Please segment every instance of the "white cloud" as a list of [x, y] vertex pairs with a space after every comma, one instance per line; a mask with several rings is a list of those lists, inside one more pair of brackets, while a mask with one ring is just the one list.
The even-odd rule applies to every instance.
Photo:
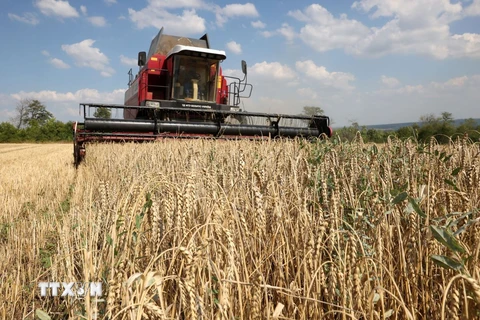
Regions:
[[277, 32], [282, 35], [286, 38], [288, 42], [291, 42], [295, 39], [296, 35], [296, 34], [291, 26], [286, 23], [283, 23], [281, 28], [277, 29]]
[[245, 3], [247, 4], [229, 4], [225, 6], [222, 10], [222, 14], [223, 13], [228, 17], [235, 17], [244, 16], [255, 17], [259, 16], [254, 4], [250, 3]]
[[381, 82], [388, 87], [392, 88], [396, 87], [400, 85], [400, 81], [397, 79], [393, 77], [388, 77], [384, 75], [382, 75], [381, 78]]
[[361, 23], [355, 20], [350, 20], [345, 15], [341, 15], [340, 18], [335, 18], [328, 10], [317, 4], [312, 4], [306, 8], [303, 12], [298, 10], [289, 12], [289, 15], [302, 22], [306, 22], [305, 26], [300, 29], [300, 38], [307, 44], [320, 52], [341, 48], [348, 48], [354, 45], [369, 34], [369, 29]]
[[64, 51], [75, 60], [76, 65], [82, 67], [88, 67], [100, 71], [101, 76], [109, 77], [115, 73], [114, 69], [109, 66], [109, 61], [106, 55], [97, 48], [93, 47], [95, 41], [91, 39], [87, 39], [77, 43], [69, 45], [62, 45], [62, 50]]
[[242, 53], [242, 49], [240, 44], [234, 41], [231, 41], [226, 44], [228, 50], [229, 50], [235, 54], [240, 54]]
[[451, 79], [444, 83], [448, 86], [459, 87], [460, 87], [464, 85], [468, 79], [468, 77], [466, 76], [461, 76], [463, 77], [459, 77], [453, 78]]
[[280, 35], [284, 37], [287, 41], [287, 43], [293, 43], [294, 39], [298, 37], [298, 35], [293, 28], [287, 23], [283, 23], [281, 27], [273, 31], [263, 31], [259, 33], [265, 38], [269, 38], [275, 35]]
[[324, 66], [318, 66], [311, 60], [307, 60], [305, 61], [297, 61], [295, 65], [298, 71], [304, 74], [309, 78], [317, 80], [322, 85], [341, 89], [345, 89], [349, 90], [355, 88], [349, 83], [355, 80], [355, 78], [352, 74], [348, 73], [340, 72], [328, 72]]
[[127, 66], [137, 66], [138, 62], [138, 60], [134, 58], [129, 58], [123, 55], [120, 55], [120, 59], [121, 63]]
[[480, 15], [480, 0], [473, 0], [473, 1], [465, 10], [465, 14], [468, 16], [476, 16]]
[[432, 88], [443, 90], [448, 89], [456, 88], [460, 88], [465, 86], [470, 83], [473, 78], [470, 78], [466, 76], [462, 76], [460, 77], [452, 78], [443, 83], [433, 82], [430, 84]]
[[83, 15], [87, 15], [87, 10], [86, 6], [82, 6], [84, 5], [80, 6], [80, 11], [81, 11]]
[[40, 22], [36, 15], [33, 13], [24, 13], [23, 16], [19, 16], [15, 14], [9, 13], [8, 12], [8, 16], [11, 20], [15, 20], [20, 22], [29, 24], [33, 25], [37, 25]]
[[[0, 122], [4, 122], [11, 121], [11, 119], [15, 117], [18, 114], [14, 111], [16, 110], [10, 110], [3, 108], [4, 109], [0, 109]], [[2, 95], [0, 93], [0, 98], [4, 99], [3, 98]]]
[[454, 35], [451, 37], [452, 41], [450, 47], [450, 52], [452, 56], [459, 57], [465, 57], [480, 58], [480, 34], [466, 33], [460, 35]]
[[[243, 74], [241, 70], [237, 69], [222, 69], [222, 74], [225, 76], [229, 76], [236, 77], [241, 79], [243, 78]], [[231, 81], [230, 79], [226, 79], [227, 81]]]
[[100, 16], [90, 16], [92, 17], [88, 17], [87, 19], [91, 24], [95, 26], [100, 27], [106, 26], [106, 21], [104, 17]]
[[299, 85], [300, 85], [300, 79], [296, 79], [291, 81], [290, 81], [286, 83], [286, 86], [291, 87], [295, 87]]
[[81, 89], [74, 92], [59, 92], [52, 90], [47, 90], [27, 92], [23, 91], [9, 95], [16, 100], [20, 100], [26, 98], [33, 99], [37, 99], [43, 102], [70, 102], [79, 101], [88, 102], [111, 103], [120, 102], [124, 97], [125, 89], [117, 89], [110, 92], [100, 92], [96, 89], [84, 88], [86, 89]]
[[160, 8], [176, 9], [181, 8], [200, 8], [207, 5], [206, 4], [203, 0], [151, 0], [147, 0], [149, 6]]
[[262, 31], [261, 34], [263, 37], [267, 38], [271, 37], [276, 33], [269, 31]]
[[317, 99], [318, 97], [317, 93], [313, 90], [310, 88], [300, 88], [296, 90], [297, 94], [303, 98], [304, 99]]
[[11, 120], [16, 114], [15, 110], [14, 109], [18, 101], [14, 100], [10, 95], [0, 93], [0, 122], [6, 122]]
[[256, 9], [255, 5], [251, 3], [247, 3], [245, 4], [229, 4], [222, 8], [218, 6], [215, 8], [216, 14], [216, 20], [218, 25], [221, 26], [228, 21], [229, 18], [240, 17], [257, 17], [260, 15]]
[[70, 66], [62, 60], [57, 58], [53, 58], [49, 60], [49, 63], [53, 65], [55, 68], [62, 69], [66, 69], [70, 68]]
[[[135, 23], [137, 27], [141, 29], [152, 26], [158, 29], [164, 27], [167, 33], [171, 34], [186, 35], [190, 35], [203, 33], [206, 29], [206, 20], [197, 14], [197, 10], [206, 10], [215, 13], [217, 25], [221, 26], [231, 18], [240, 17], [258, 17], [259, 15], [254, 4], [250, 3], [242, 4], [229, 4], [223, 7], [200, 0], [147, 0], [147, 6], [140, 10], [128, 9], [130, 20]], [[180, 13], [169, 11], [172, 9], [185, 9]]]
[[266, 27], [266, 24], [259, 20], [255, 21], [252, 21], [251, 23], [252, 27], [259, 29], [262, 29]]
[[[102, 92], [95, 89], [86, 88], [75, 91], [61, 92], [52, 90], [32, 91], [28, 92], [22, 91], [8, 95], [5, 95], [5, 99], [2, 98], [1, 101], [8, 101], [8, 105], [5, 109], [12, 112], [15, 104], [22, 99], [26, 98], [31, 99], [36, 99], [47, 105], [47, 109], [54, 114], [54, 117], [62, 121], [81, 120], [79, 115], [78, 104], [81, 103], [94, 103], [117, 104], [123, 104], [125, 89], [118, 89], [110, 91]], [[0, 111], [0, 121], [7, 120], [4, 113]], [[2, 106], [0, 101], [0, 107]]]
[[50, 55], [50, 54], [47, 50], [43, 50], [41, 51], [42, 55], [43, 55], [47, 57], [51, 56]]
[[56, 0], [36, 0], [35, 5], [40, 11], [42, 13], [47, 16], [56, 16], [60, 18], [74, 18], [79, 16], [79, 14], [75, 8], [70, 5], [68, 1]]
[[104, 2], [108, 5], [116, 4], [117, 2], [117, 0], [104, 0]]
[[[356, 20], [350, 19], [344, 14], [334, 17], [328, 10], [317, 4], [312, 4], [302, 11], [298, 10], [289, 12], [290, 16], [306, 24], [299, 30], [300, 37], [305, 43], [319, 52], [323, 52], [336, 49], [343, 49], [346, 53], [369, 57], [378, 57], [390, 54], [417, 54], [426, 55], [439, 59], [444, 59], [450, 57], [480, 57], [480, 34], [467, 33], [459, 35], [451, 34], [449, 24], [463, 18], [465, 14], [461, 3], [452, 4], [449, 0], [408, 0], [400, 2], [396, 0], [361, 0], [355, 2], [351, 7], [363, 13], [373, 12], [369, 16], [373, 19], [381, 17], [390, 19], [380, 27], [368, 27]], [[475, 6], [476, 2], [469, 7]]]
[[421, 85], [414, 85], [416, 86], [411, 85], [407, 85], [404, 87], [399, 89], [398, 92], [401, 93], [421, 93], [424, 91], [424, 87]]
[[384, 56], [388, 54], [416, 54], [427, 55], [439, 59], [444, 59], [451, 55], [449, 46], [450, 38], [448, 25], [434, 25], [418, 29], [402, 29], [400, 20], [392, 20], [379, 29], [372, 29], [371, 33], [347, 49], [348, 52], [364, 56], [377, 57]]
[[379, 94], [391, 96], [398, 95], [404, 95], [419, 94], [424, 93], [426, 89], [424, 85], [418, 84], [420, 85], [406, 85], [398, 87], [391, 88], [386, 88], [374, 91], [375, 94]]
[[460, 18], [462, 9], [461, 3], [452, 4], [449, 0], [408, 0], [401, 2], [393, 0], [361, 0], [353, 3], [352, 8], [358, 9], [366, 13], [373, 11], [371, 18], [386, 17], [396, 17], [402, 20], [402, 27], [408, 28], [416, 28], [430, 24], [447, 23], [454, 21]]
[[251, 68], [251, 74], [279, 80], [287, 80], [295, 78], [295, 72], [291, 68], [286, 65], [283, 65], [278, 62], [274, 62], [268, 63], [264, 60], [263, 62], [254, 64]]
[[148, 0], [149, 4], [145, 8], [138, 11], [130, 8], [128, 10], [131, 21], [140, 29], [153, 26], [158, 29], [164, 27], [168, 34], [189, 35], [202, 33], [206, 30], [205, 19], [197, 15], [195, 9], [183, 10], [182, 15], [173, 14], [166, 10], [166, 8], [179, 8], [187, 6], [193, 8], [201, 6], [202, 2], [197, 0], [191, 0], [167, 1], [159, 2], [152, 0]]
[[468, 95], [470, 92], [470, 97], [474, 97], [477, 96], [474, 100], [478, 100], [477, 88], [480, 84], [480, 75], [474, 75], [472, 76], [460, 76], [449, 79], [443, 82], [439, 82], [433, 81], [426, 84], [418, 84], [414, 85], [410, 84], [399, 86], [379, 89], [373, 92], [374, 96], [380, 96], [393, 98], [395, 101], [400, 97], [415, 95], [422, 98], [437, 99], [441, 100], [445, 97], [454, 98], [458, 100], [463, 100], [463, 95]]

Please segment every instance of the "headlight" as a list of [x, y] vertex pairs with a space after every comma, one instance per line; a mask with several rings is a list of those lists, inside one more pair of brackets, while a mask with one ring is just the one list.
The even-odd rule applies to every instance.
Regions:
[[160, 102], [156, 101], [147, 101], [146, 104], [147, 107], [155, 108], [159, 108], [160, 106]]

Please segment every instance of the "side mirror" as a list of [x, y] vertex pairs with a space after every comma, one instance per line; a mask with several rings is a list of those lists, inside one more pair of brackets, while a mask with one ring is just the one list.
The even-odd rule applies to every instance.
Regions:
[[247, 73], [247, 64], [245, 60], [242, 60], [241, 63], [242, 72], [246, 75]]
[[138, 66], [140, 67], [145, 65], [146, 63], [146, 52], [139, 52], [138, 55]]

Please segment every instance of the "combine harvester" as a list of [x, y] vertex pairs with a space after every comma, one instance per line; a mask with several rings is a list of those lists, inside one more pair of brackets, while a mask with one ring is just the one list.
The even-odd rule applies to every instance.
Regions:
[[[240, 99], [250, 97], [253, 86], [247, 83], [247, 64], [242, 60], [243, 79], [223, 75], [220, 63], [226, 59], [225, 51], [211, 49], [207, 33], [199, 39], [188, 38], [163, 34], [163, 27], [152, 41], [148, 54], [140, 51], [138, 57], [139, 73], [134, 77], [130, 68], [128, 87], [123, 105], [80, 103], [80, 109], [83, 113], [84, 121], [73, 124], [74, 143], [74, 159], [77, 167], [85, 156], [85, 147], [88, 142], [135, 142], [152, 141], [169, 137], [180, 138], [214, 138], [233, 139], [240, 138], [259, 139], [281, 137], [293, 138], [298, 137], [308, 138], [332, 135], [329, 118], [324, 116], [305, 116], [248, 112], [240, 110]], [[93, 117], [94, 111], [101, 108], [109, 109], [112, 117], [106, 118]]]

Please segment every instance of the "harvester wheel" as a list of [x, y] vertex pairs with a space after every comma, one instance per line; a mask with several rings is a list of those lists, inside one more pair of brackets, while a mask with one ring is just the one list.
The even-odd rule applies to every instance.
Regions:
[[74, 163], [75, 167], [78, 167], [79, 163], [80, 163], [79, 150], [78, 146], [75, 143], [74, 146]]
[[78, 167], [82, 161], [84, 157], [85, 153], [85, 151], [84, 147], [76, 143], [74, 143], [74, 163], [75, 167]]

